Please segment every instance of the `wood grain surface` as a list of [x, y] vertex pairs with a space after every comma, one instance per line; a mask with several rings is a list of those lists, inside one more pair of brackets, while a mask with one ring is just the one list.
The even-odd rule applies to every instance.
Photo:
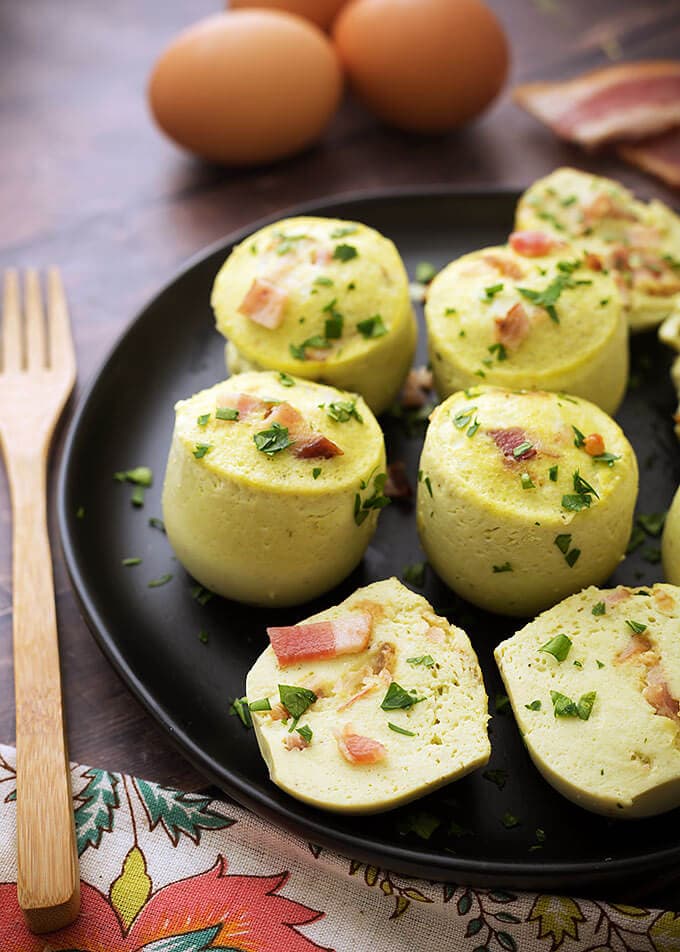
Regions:
[[[672, 57], [680, 50], [680, 8], [676, 0], [639, 3], [606, 0], [489, 0], [508, 31], [513, 51], [512, 72], [504, 95], [481, 120], [445, 138], [417, 138], [382, 127], [348, 96], [320, 145], [293, 159], [268, 167], [235, 171], [204, 164], [177, 150], [157, 132], [148, 114], [144, 88], [154, 59], [174, 33], [221, 6], [208, 0], [168, 0], [162, 3], [33, 0], [0, 4], [0, 266], [61, 266], [75, 330], [80, 391], [131, 317], [186, 258], [232, 230], [301, 201], [376, 187], [438, 183], [521, 187], [563, 162], [619, 178], [642, 194], [678, 204], [680, 197], [610, 156], [588, 155], [561, 143], [511, 103], [508, 89], [518, 81], [564, 78], [607, 63], [618, 50], [629, 59]], [[203, 780], [172, 746], [109, 668], [80, 618], [58, 553], [54, 558], [70, 753], [73, 759], [118, 770], [133, 771], [168, 784], [198, 787]], [[4, 474], [0, 476], [0, 741], [13, 742], [14, 704], [12, 686], [9, 504]], [[59, 547], [51, 518], [53, 549]]]

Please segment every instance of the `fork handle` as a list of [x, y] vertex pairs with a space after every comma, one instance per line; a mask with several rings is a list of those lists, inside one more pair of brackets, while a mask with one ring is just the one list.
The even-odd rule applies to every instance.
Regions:
[[62, 705], [57, 628], [51, 554], [47, 526], [46, 495], [46, 450], [22, 456], [6, 453], [13, 512], [13, 630], [16, 713], [18, 901], [33, 932], [45, 932], [60, 928], [73, 921], [79, 912], [80, 889], [71, 786]]

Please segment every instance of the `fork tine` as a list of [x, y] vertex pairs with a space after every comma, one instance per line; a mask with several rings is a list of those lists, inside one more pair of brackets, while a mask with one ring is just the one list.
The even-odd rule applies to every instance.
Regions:
[[3, 350], [3, 368], [5, 372], [19, 371], [22, 367], [22, 327], [18, 276], [16, 270], [9, 269], [5, 271], [4, 280], [3, 309], [3, 334], [2, 338]]
[[75, 369], [75, 357], [67, 303], [59, 270], [53, 267], [48, 270], [47, 288], [49, 339], [50, 366], [55, 369]]
[[33, 268], [26, 271], [25, 282], [26, 349], [26, 365], [29, 370], [42, 369], [46, 367], [46, 344], [45, 321], [40, 283], [38, 273]]

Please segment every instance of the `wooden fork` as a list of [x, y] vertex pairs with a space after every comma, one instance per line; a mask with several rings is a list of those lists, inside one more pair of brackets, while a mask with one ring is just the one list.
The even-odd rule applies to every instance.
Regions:
[[65, 926], [77, 918], [80, 902], [79, 878], [70, 777], [63, 718], [52, 564], [47, 526], [46, 487], [47, 461], [52, 434], [75, 382], [75, 359], [66, 302], [59, 272], [53, 268], [47, 274], [47, 313], [45, 317], [38, 274], [30, 269], [25, 275], [23, 309], [16, 270], [5, 272], [2, 323], [2, 361], [0, 365], [0, 438], [11, 491], [13, 527], [13, 624], [17, 762], [16, 795], [18, 875], [18, 900], [32, 932], [46, 932]]

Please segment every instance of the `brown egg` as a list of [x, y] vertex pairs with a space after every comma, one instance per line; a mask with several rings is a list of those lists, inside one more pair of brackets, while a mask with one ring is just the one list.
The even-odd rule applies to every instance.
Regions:
[[163, 131], [179, 145], [207, 159], [233, 165], [262, 163], [288, 156], [317, 140], [336, 108], [342, 91], [342, 71], [331, 43], [317, 27], [289, 13], [266, 10], [240, 10], [207, 17], [179, 35], [157, 60], [149, 83], [149, 101], [154, 117]]
[[348, 0], [230, 0], [229, 7], [233, 9], [256, 7], [283, 10], [298, 15], [314, 22], [324, 29], [328, 28], [341, 8]]
[[356, 0], [342, 10], [333, 27], [333, 37], [356, 94], [383, 120], [406, 130], [428, 133], [443, 132], [464, 123], [482, 111], [497, 95], [505, 81], [508, 65], [508, 49], [505, 35], [494, 14], [479, 0]]

